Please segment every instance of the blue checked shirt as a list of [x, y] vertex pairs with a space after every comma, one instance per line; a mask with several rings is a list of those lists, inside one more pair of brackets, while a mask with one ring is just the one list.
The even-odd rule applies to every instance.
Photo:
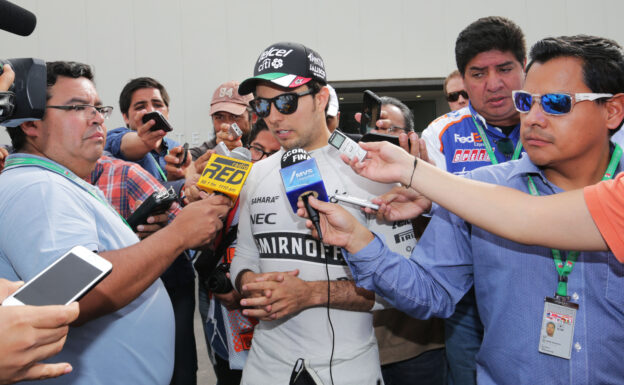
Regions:
[[[569, 277], [568, 293], [578, 305], [571, 360], [538, 353], [545, 296], [554, 297], [558, 279], [550, 248], [522, 245], [493, 235], [460, 219], [438, 206], [425, 233], [408, 260], [390, 251], [378, 236], [366, 247], [355, 255], [344, 253], [358, 285], [378, 293], [399, 309], [417, 318], [448, 317], [454, 312], [455, 305], [474, 283], [478, 308], [485, 330], [483, 343], [477, 355], [477, 379], [479, 384], [613, 384], [624, 382], [624, 366], [620, 365], [624, 344], [624, 264], [620, 264], [611, 252], [582, 252]], [[531, 175], [541, 195], [560, 193], [561, 189], [548, 182], [538, 168], [525, 156], [519, 160], [477, 169], [468, 174], [468, 178], [511, 187], [528, 193], [527, 175]], [[616, 172], [622, 171], [622, 160]]]

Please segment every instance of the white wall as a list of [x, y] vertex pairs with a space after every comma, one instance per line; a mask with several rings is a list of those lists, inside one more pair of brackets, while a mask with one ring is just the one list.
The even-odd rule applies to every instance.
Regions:
[[[37, 57], [47, 60], [73, 60], [85, 62], [95, 67], [97, 88], [104, 103], [115, 106], [115, 112], [107, 124], [110, 129], [123, 124], [118, 108], [119, 91], [131, 77], [153, 76], [167, 87], [172, 99], [171, 120], [175, 128], [172, 138], [197, 144], [213, 135], [208, 112], [212, 92], [221, 83], [228, 80], [241, 80], [251, 75], [256, 57], [266, 46], [278, 41], [298, 41], [313, 48], [323, 56], [330, 81], [370, 79], [443, 77], [454, 69], [454, 42], [458, 33], [469, 23], [482, 16], [499, 15], [511, 18], [524, 30], [529, 46], [542, 37], [583, 33], [609, 37], [624, 45], [624, 31], [619, 22], [624, 12], [624, 2], [617, 0], [513, 0], [433, 1], [413, 0], [253, 0], [106, 0], [12, 0], [17, 4], [37, 14], [38, 24], [35, 32], [27, 38], [0, 31], [0, 58]], [[0, 132], [0, 143], [10, 143], [3, 128]]]

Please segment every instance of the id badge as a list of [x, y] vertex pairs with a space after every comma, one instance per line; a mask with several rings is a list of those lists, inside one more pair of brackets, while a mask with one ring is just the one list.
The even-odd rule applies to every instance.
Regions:
[[565, 299], [546, 297], [545, 302], [541, 331], [540, 333], [539, 352], [567, 359], [571, 359], [571, 352], [572, 348], [576, 315], [578, 308], [578, 304], [566, 301]]

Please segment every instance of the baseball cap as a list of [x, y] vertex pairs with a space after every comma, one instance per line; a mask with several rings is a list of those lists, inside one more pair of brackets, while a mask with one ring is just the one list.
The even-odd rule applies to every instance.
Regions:
[[257, 59], [254, 70], [254, 77], [247, 79], [240, 84], [239, 89], [239, 93], [243, 95], [248, 94], [254, 91], [258, 81], [262, 80], [269, 81], [278, 86], [286, 88], [296, 88], [305, 84], [314, 79], [326, 85], [326, 74], [323, 61], [320, 55], [313, 50], [299, 43], [285, 42], [274, 44], [264, 50]]
[[335, 117], [337, 114], [339, 110], [339, 103], [336, 91], [335, 90], [331, 85], [327, 84], [327, 86], [329, 90], [329, 100], [327, 110], [327, 115], [330, 116]]
[[249, 105], [249, 102], [253, 99], [253, 95], [247, 95], [241, 96], [238, 92], [239, 83], [234, 81], [230, 81], [220, 85], [214, 92], [211, 102], [210, 115], [211, 115], [217, 112], [224, 111], [236, 115], [240, 115], [244, 113]]

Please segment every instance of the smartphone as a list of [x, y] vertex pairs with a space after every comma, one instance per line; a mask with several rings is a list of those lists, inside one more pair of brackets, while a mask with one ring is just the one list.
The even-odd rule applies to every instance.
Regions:
[[365, 142], [373, 142], [386, 141], [398, 146], [400, 145], [399, 142], [399, 138], [396, 136], [386, 134], [382, 134], [369, 132], [369, 133], [364, 134], [360, 140], [360, 141]]
[[145, 114], [142, 119], [143, 123], [147, 123], [150, 120], [154, 120], [155, 124], [150, 128], [150, 131], [165, 130], [163, 131], [169, 132], [173, 130], [173, 129], [162, 113], [159, 111], [154, 111]]
[[229, 128], [228, 130], [228, 134], [235, 138], [239, 138], [243, 135], [243, 131], [240, 128], [236, 123], [232, 123]]
[[335, 148], [341, 153], [346, 155], [350, 160], [354, 157], [357, 157], [360, 162], [362, 162], [366, 155], [366, 151], [361, 148], [357, 143], [339, 130], [334, 130], [329, 139], [327, 143]]
[[155, 214], [163, 212], [170, 208], [173, 202], [178, 198], [172, 186], [167, 190], [153, 192], [126, 220], [133, 230], [136, 231], [136, 227], [141, 224], [144, 224], [149, 216]]
[[376, 123], [380, 118], [381, 109], [382, 103], [380, 98], [376, 94], [369, 90], [365, 90], [363, 95], [363, 99], [361, 115], [360, 126], [360, 133], [363, 135], [367, 133], [376, 128]]
[[37, 306], [54, 305], [66, 305], [78, 300], [86, 294], [112, 271], [112, 264], [107, 260], [99, 256], [95, 253], [82, 246], [76, 246], [54, 262], [20, 288], [12, 295], [8, 297], [2, 302], [2, 306], [31, 305]]
[[189, 145], [187, 141], [183, 146], [183, 152], [179, 155], [178, 159], [180, 159], [180, 161], [177, 165], [178, 168], [185, 164], [186, 161], [188, 156], [188, 151]]

